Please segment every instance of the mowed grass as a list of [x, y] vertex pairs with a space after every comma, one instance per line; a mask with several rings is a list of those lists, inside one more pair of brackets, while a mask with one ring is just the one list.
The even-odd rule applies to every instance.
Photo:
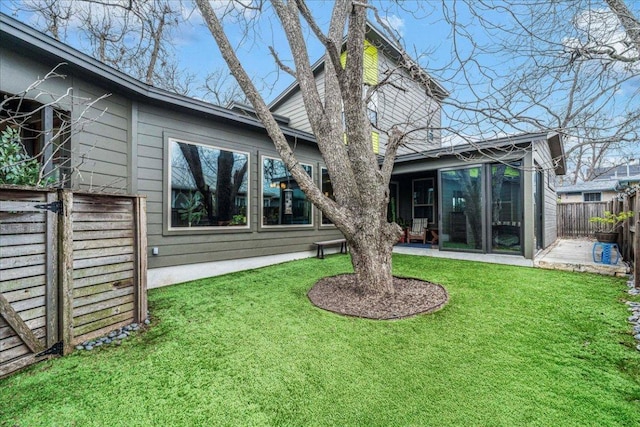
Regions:
[[398, 321], [376, 321], [342, 317], [314, 308], [305, 294], [319, 277], [350, 271], [349, 257], [337, 255], [323, 260], [311, 259], [153, 290], [149, 294], [153, 328], [128, 340], [121, 347], [109, 347], [48, 361], [0, 382], [0, 426], [15, 426], [462, 426], [640, 426], [640, 352], [636, 351], [629, 324], [624, 279], [404, 255], [394, 256], [394, 272], [399, 275], [422, 278], [445, 285], [451, 301], [439, 312]]

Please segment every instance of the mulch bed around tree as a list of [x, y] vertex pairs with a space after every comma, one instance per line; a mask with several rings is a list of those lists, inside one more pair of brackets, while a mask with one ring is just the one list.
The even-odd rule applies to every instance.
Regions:
[[448, 302], [448, 295], [445, 289], [440, 285], [418, 279], [394, 277], [394, 294], [390, 297], [366, 294], [358, 291], [355, 281], [357, 277], [353, 274], [345, 274], [336, 276], [323, 278], [316, 282], [307, 295], [311, 302], [320, 308], [343, 315], [381, 320], [398, 319], [435, 311], [443, 307]]

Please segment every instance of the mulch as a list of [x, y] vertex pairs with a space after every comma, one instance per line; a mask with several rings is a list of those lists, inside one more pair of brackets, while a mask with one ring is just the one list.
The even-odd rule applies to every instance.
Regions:
[[448, 292], [440, 285], [413, 278], [394, 277], [394, 294], [389, 296], [362, 292], [356, 285], [356, 276], [352, 274], [341, 275], [323, 278], [316, 282], [307, 295], [311, 302], [318, 307], [342, 315], [380, 320], [399, 319], [436, 311], [443, 307], [448, 301]]

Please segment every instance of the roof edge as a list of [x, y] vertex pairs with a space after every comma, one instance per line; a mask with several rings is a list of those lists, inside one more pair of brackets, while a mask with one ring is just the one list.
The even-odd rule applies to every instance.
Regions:
[[[245, 115], [241, 115], [231, 110], [204, 101], [170, 92], [147, 84], [111, 67], [84, 53], [41, 32], [5, 14], [0, 12], [0, 33], [7, 37], [33, 47], [52, 60], [67, 64], [72, 70], [78, 70], [102, 81], [107, 86], [115, 86], [123, 92], [136, 95], [148, 101], [162, 103], [216, 117], [223, 120], [235, 122], [264, 130], [264, 126], [258, 119]], [[280, 126], [284, 133], [288, 136], [304, 139], [315, 143], [316, 139], [312, 134], [285, 126]], [[10, 42], [2, 45], [9, 50], [16, 50]]]

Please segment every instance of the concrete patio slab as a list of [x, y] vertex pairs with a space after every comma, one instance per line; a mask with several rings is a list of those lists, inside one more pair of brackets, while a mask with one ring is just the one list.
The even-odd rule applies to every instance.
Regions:
[[394, 247], [393, 253], [414, 255], [463, 260], [474, 261], [518, 266], [533, 267], [535, 262], [522, 256], [515, 255], [497, 254], [470, 253], [464, 252], [441, 251], [436, 248], [425, 247], [407, 246], [398, 245]]
[[[622, 276], [629, 274], [631, 268], [627, 264], [620, 259], [616, 264], [605, 264], [593, 261], [593, 247], [596, 240], [588, 239], [558, 239], [553, 245], [536, 256], [534, 263], [535, 267], [550, 269], [569, 271], [594, 273], [603, 275]], [[615, 249], [612, 258], [616, 258]]]
[[[520, 266], [579, 272], [585, 272], [615, 276], [624, 276], [630, 273], [630, 267], [620, 259], [616, 264], [605, 264], [594, 262], [592, 250], [595, 240], [587, 239], [559, 239], [553, 245], [537, 254], [534, 260], [526, 259], [522, 256], [499, 254], [487, 254], [441, 251], [435, 248], [417, 245], [406, 246], [400, 245], [394, 247], [394, 253], [398, 253], [423, 256], [484, 262]], [[611, 258], [617, 258], [614, 250]]]

